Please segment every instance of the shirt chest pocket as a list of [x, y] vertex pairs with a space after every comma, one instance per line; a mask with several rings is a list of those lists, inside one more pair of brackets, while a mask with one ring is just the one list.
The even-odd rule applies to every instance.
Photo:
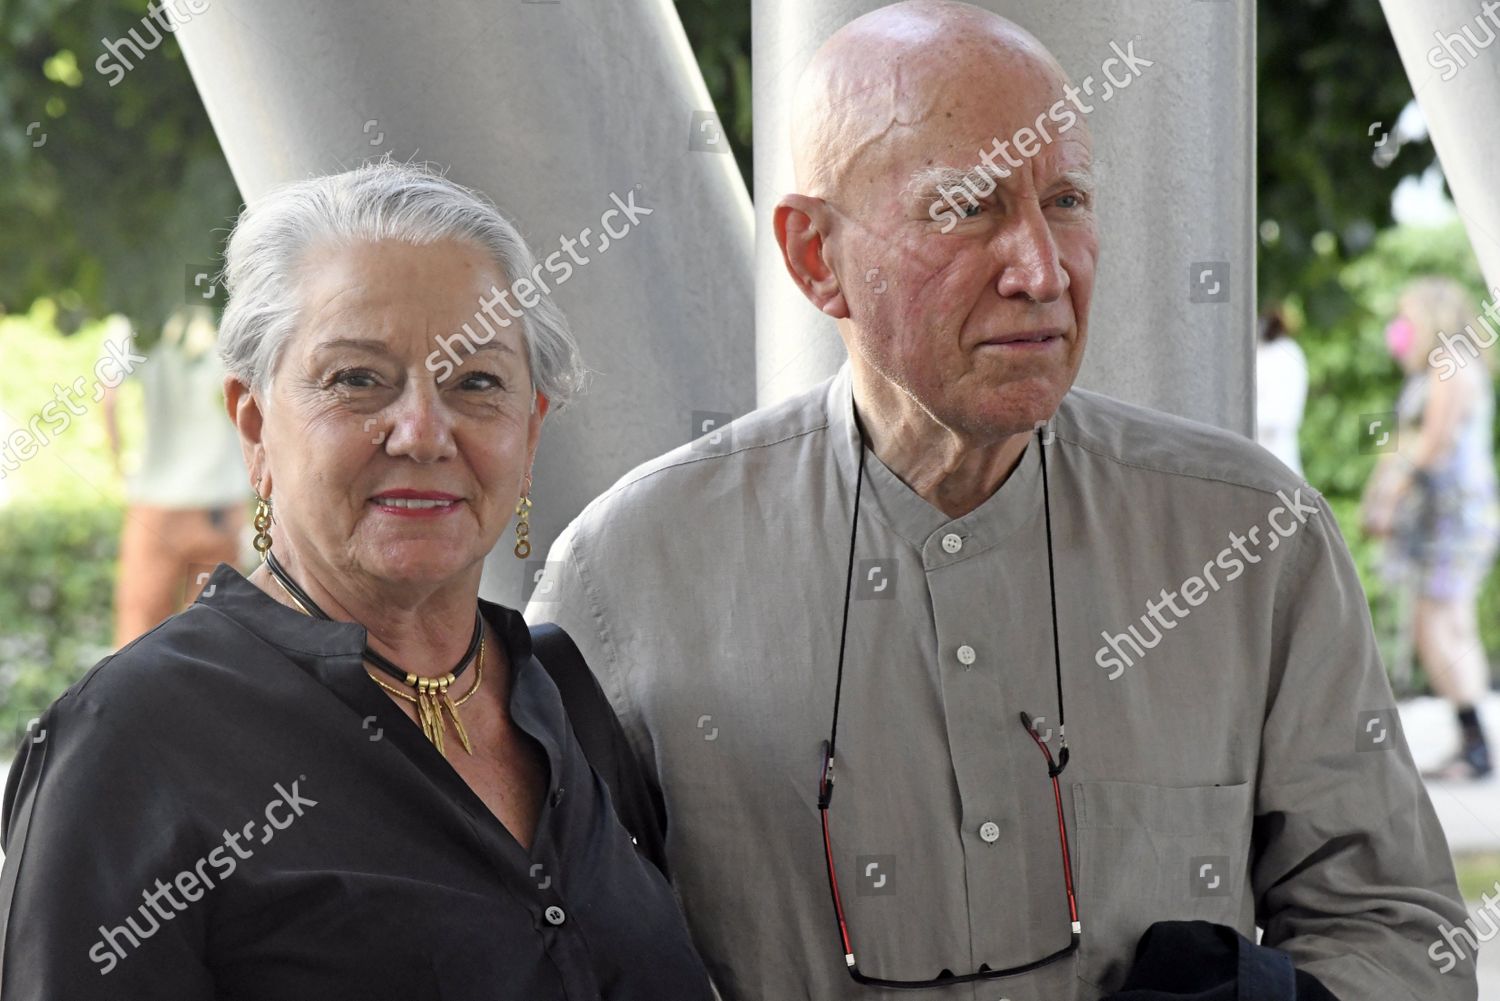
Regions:
[[1080, 978], [1095, 989], [1107, 992], [1118, 988], [1128, 970], [1140, 935], [1154, 922], [1162, 920], [1205, 920], [1245, 930], [1253, 923], [1253, 902], [1248, 881], [1248, 856], [1252, 815], [1252, 792], [1248, 783], [1190, 787], [1170, 787], [1128, 782], [1084, 782], [1073, 785], [1077, 847], [1076, 872], [1082, 928], [1078, 968]]

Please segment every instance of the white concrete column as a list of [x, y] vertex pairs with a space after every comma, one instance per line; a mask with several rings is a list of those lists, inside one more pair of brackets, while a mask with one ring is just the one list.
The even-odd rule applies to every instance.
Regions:
[[343, 169], [386, 151], [451, 167], [450, 177], [484, 191], [515, 221], [541, 259], [589, 227], [597, 234], [613, 193], [652, 210], [633, 230], [554, 290], [596, 375], [593, 391], [545, 427], [535, 471], [531, 568], [513, 558], [509, 532], [488, 562], [484, 590], [491, 599], [523, 606], [527, 581], [566, 522], [629, 467], [688, 440], [691, 432], [719, 414], [741, 415], [755, 405], [750, 206], [671, 0], [523, 0], [410, 3], [399, 0], [215, 0], [178, 30], [184, 53], [242, 193], [250, 202], [275, 183]]
[[[1099, 0], [1083, 5], [1044, 0], [978, 0], [980, 5], [1018, 22], [1049, 47], [1078, 86], [1093, 76], [1095, 111], [1087, 117], [1094, 138], [1101, 253], [1087, 352], [1078, 383], [1127, 400], [1250, 434], [1253, 428], [1255, 233], [1255, 4], [1217, 0]], [[754, 0], [757, 385], [761, 404], [790, 395], [828, 375], [844, 357], [833, 323], [807, 304], [785, 273], [774, 242], [770, 211], [793, 183], [788, 137], [788, 110], [796, 79], [820, 44], [842, 24], [884, 5], [882, 0]], [[1102, 102], [1107, 60], [1133, 42], [1134, 54], [1153, 63]], [[1109, 68], [1118, 80], [1124, 75], [1117, 63]]]
[[1490, 288], [1500, 287], [1500, 192], [1494, 182], [1494, 165], [1500, 158], [1500, 136], [1494, 129], [1495, 111], [1500, 99], [1500, 2], [1491, 0], [1381, 0], [1385, 14], [1471, 244]]

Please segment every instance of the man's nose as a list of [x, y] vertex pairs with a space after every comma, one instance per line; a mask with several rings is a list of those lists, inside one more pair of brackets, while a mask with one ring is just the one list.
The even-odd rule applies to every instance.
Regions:
[[429, 462], [451, 457], [457, 453], [453, 436], [452, 417], [435, 386], [418, 387], [412, 379], [399, 399], [388, 408], [389, 432], [384, 444], [387, 455], [406, 456], [420, 462]]
[[998, 281], [998, 293], [1005, 298], [1022, 295], [1036, 302], [1045, 303], [1059, 299], [1069, 287], [1069, 277], [1061, 265], [1058, 249], [1047, 220], [1039, 204], [1032, 202], [1012, 217], [996, 237], [996, 250], [1001, 266]]

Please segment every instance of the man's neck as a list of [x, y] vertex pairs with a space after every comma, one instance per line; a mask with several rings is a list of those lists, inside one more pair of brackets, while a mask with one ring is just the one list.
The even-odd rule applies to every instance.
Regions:
[[938, 422], [903, 394], [898, 394], [889, 386], [883, 387], [890, 398], [870, 406], [869, 395], [855, 380], [855, 409], [869, 445], [877, 457], [916, 493], [951, 518], [962, 517], [980, 506], [1001, 487], [1024, 455], [1030, 431], [981, 442]]

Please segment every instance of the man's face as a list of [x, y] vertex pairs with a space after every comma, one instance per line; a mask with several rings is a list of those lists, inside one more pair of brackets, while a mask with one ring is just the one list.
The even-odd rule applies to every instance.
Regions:
[[[840, 324], [855, 364], [904, 393], [942, 425], [985, 440], [1028, 430], [1051, 416], [1076, 375], [1083, 356], [1098, 247], [1089, 176], [1091, 153], [1086, 128], [1064, 97], [1063, 84], [1051, 67], [1030, 56], [983, 60], [981, 70], [894, 99], [889, 122], [874, 123], [877, 140], [853, 162], [831, 203], [836, 211], [832, 257], [851, 315]], [[990, 152], [998, 173], [983, 164], [982, 152]], [[956, 179], [971, 176], [968, 190]]]

